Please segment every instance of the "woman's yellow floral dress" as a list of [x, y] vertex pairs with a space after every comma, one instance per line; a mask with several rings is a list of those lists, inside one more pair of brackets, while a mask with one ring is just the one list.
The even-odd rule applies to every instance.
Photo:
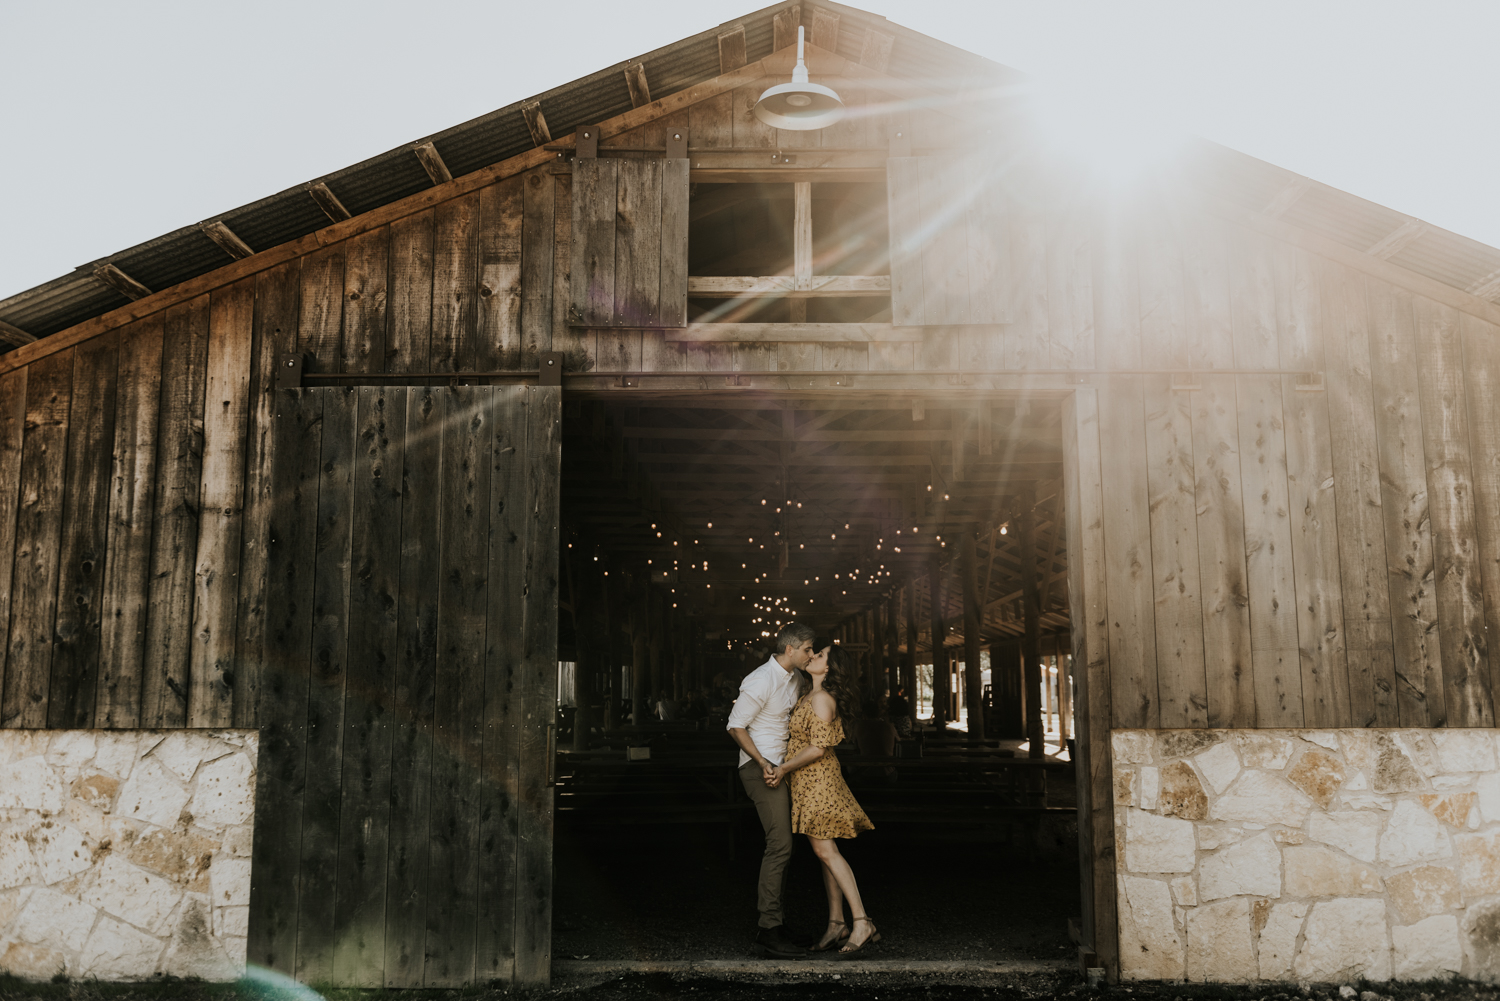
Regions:
[[787, 761], [808, 746], [820, 746], [826, 751], [821, 758], [789, 775], [792, 831], [820, 839], [855, 838], [860, 830], [873, 830], [874, 826], [857, 802], [843, 779], [835, 748], [845, 737], [838, 717], [831, 723], [823, 722], [814, 712], [809, 696], [805, 696], [795, 706], [789, 719]]

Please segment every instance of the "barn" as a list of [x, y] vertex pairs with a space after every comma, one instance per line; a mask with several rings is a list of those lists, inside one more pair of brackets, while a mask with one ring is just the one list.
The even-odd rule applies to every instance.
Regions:
[[[962, 718], [966, 743], [1025, 738], [1011, 771], [1064, 767], [1076, 783], [1080, 963], [1119, 978], [1251, 981], [1500, 977], [1500, 774], [1488, 634], [1500, 624], [1500, 251], [1233, 151], [1197, 141], [1132, 185], [1105, 187], [1046, 144], [1022, 75], [858, 9], [823, 1], [771, 7], [77, 270], [0, 302], [0, 967], [26, 975], [235, 977], [248, 963], [312, 982], [365, 986], [546, 985], [552, 965], [553, 839], [561, 770], [591, 754], [616, 754], [660, 698], [684, 699], [760, 657], [782, 621], [808, 620], [855, 653], [873, 693], [930, 689], [929, 731]], [[837, 96], [767, 120], [756, 104], [797, 71], [801, 30], [810, 81]]]

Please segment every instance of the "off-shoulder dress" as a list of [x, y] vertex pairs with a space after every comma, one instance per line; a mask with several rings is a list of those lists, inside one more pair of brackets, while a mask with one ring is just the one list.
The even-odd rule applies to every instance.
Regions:
[[840, 720], [825, 722], [814, 713], [810, 696], [804, 696], [793, 709], [788, 726], [787, 761], [809, 746], [823, 747], [825, 753], [821, 758], [789, 775], [792, 831], [820, 839], [853, 838], [861, 831], [875, 829], [873, 824], [857, 802], [843, 779], [835, 748], [845, 738]]

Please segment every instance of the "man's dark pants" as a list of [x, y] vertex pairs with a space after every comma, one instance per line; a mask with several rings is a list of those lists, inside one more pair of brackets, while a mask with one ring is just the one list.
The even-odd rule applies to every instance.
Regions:
[[761, 768], [755, 761], [749, 761], [738, 770], [747, 794], [755, 806], [765, 834], [766, 844], [758, 881], [757, 904], [760, 913], [759, 927], [768, 929], [783, 925], [782, 894], [787, 864], [791, 855], [793, 842], [790, 819], [790, 802], [787, 784], [783, 782], [773, 789], [766, 786]]

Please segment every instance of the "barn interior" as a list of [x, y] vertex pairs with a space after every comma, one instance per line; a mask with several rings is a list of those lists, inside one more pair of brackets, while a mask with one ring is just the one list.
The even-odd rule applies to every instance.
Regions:
[[[940, 398], [846, 394], [828, 378], [828, 388], [796, 396], [731, 390], [687, 395], [570, 395], [564, 405], [559, 717], [554, 955], [622, 959], [695, 959], [743, 957], [755, 924], [754, 885], [763, 839], [736, 772], [737, 752], [724, 727], [741, 676], [763, 663], [781, 623], [803, 620], [851, 652], [861, 669], [865, 720], [839, 751], [848, 781], [878, 829], [843, 845], [894, 958], [1059, 958], [1079, 906], [1073, 767], [1065, 744], [1072, 731], [1060, 412], [1057, 400], [956, 394]], [[816, 858], [803, 842], [788, 873], [788, 926], [816, 935], [826, 916]], [[897, 688], [908, 696], [910, 725], [890, 722]]]

